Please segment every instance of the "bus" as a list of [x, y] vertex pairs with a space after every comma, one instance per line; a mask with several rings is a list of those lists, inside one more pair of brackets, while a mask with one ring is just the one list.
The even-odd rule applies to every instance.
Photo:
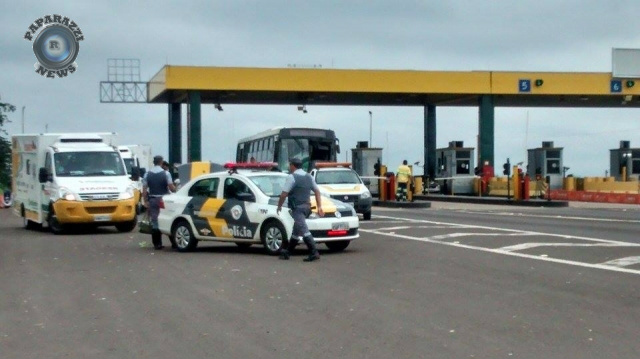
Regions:
[[278, 164], [278, 169], [284, 172], [288, 171], [289, 158], [297, 158], [301, 160], [305, 171], [310, 171], [315, 162], [337, 161], [337, 155], [340, 151], [339, 141], [332, 130], [312, 128], [297, 128], [277, 127], [239, 140], [237, 147], [236, 162], [249, 162], [253, 160], [260, 162], [274, 162]]

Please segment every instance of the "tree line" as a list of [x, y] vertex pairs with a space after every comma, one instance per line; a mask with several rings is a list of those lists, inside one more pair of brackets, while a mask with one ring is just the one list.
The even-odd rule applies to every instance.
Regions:
[[4, 127], [6, 123], [10, 122], [7, 114], [16, 110], [15, 106], [11, 104], [0, 102], [0, 189], [3, 191], [11, 188], [11, 142], [8, 137], [8, 133]]

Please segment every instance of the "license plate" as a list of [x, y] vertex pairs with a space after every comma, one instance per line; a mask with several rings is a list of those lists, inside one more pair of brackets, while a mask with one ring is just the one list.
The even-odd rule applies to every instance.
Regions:
[[112, 220], [110, 215], [95, 215], [94, 217], [94, 221], [99, 222], [104, 222]]
[[341, 223], [336, 223], [332, 224], [332, 230], [348, 230], [349, 228], [349, 224], [345, 222], [339, 222]]

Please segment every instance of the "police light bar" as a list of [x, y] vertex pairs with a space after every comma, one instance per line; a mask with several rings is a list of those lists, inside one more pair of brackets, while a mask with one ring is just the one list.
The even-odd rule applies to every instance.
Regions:
[[271, 169], [277, 167], [277, 163], [273, 162], [264, 162], [248, 163], [244, 163], [228, 162], [224, 164], [224, 168], [229, 170], [246, 169]]
[[340, 167], [349, 168], [351, 167], [351, 163], [347, 162], [316, 162], [315, 165], [316, 168], [323, 168]]

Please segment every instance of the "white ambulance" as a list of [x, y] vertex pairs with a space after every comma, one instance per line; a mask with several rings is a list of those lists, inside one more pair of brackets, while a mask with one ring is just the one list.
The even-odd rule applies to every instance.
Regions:
[[140, 194], [126, 172], [124, 163], [115, 144], [116, 133], [81, 133], [49, 134], [19, 134], [12, 137], [12, 183], [14, 199], [13, 207], [16, 214], [22, 217], [26, 228], [33, 228], [46, 224], [53, 233], [60, 234], [68, 227], [78, 224], [107, 225], [115, 225], [120, 232], [127, 232], [133, 230], [137, 223], [135, 205], [138, 201]]

